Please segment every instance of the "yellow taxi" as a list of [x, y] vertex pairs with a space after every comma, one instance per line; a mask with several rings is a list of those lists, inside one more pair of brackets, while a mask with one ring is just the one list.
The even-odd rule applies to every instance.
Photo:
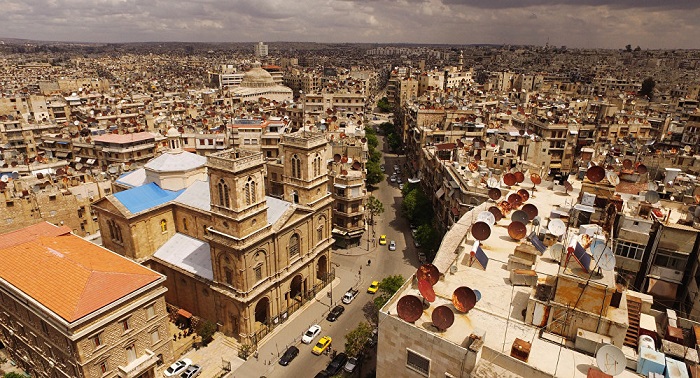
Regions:
[[378, 281], [372, 281], [371, 284], [367, 290], [368, 293], [372, 293], [373, 294], [377, 292], [379, 283]]
[[313, 348], [312, 351], [313, 354], [318, 355], [322, 354], [330, 345], [332, 340], [333, 339], [329, 336], [325, 336], [321, 338]]
[[379, 242], [380, 245], [385, 245], [387, 242], [386, 235], [384, 234], [382, 235], [380, 235]]

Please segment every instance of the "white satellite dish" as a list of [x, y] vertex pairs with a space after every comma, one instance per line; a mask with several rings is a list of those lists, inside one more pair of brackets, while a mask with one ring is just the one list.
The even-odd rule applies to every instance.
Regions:
[[601, 242], [596, 244], [595, 247], [591, 246], [594, 258], [597, 262], [597, 266], [606, 271], [614, 271], [616, 261], [615, 256], [611, 249]]
[[650, 203], [653, 204], [659, 202], [660, 198], [660, 196], [658, 192], [654, 191], [647, 191], [645, 195], [645, 200]]
[[494, 177], [492, 177], [488, 179], [487, 182], [488, 187], [493, 188], [498, 188], [500, 187], [500, 183], [498, 179]]
[[651, 181], [647, 184], [648, 190], [655, 191], [658, 189], [658, 185], [655, 182]]
[[556, 243], [549, 248], [549, 252], [552, 259], [556, 261], [562, 261], [564, 256], [564, 248], [563, 244], [559, 243]]
[[548, 228], [549, 232], [556, 236], [561, 236], [562, 234], [563, 236], [566, 231], [566, 226], [562, 220], [558, 219], [552, 219], [548, 224]]
[[476, 221], [480, 221], [489, 224], [489, 226], [493, 226], [494, 225], [496, 221], [495, 217], [491, 212], [487, 211], [482, 211], [477, 217]]
[[607, 172], [606, 173], [606, 177], [611, 185], [615, 186], [619, 185], [620, 181], [619, 176], [613, 171], [609, 171]]
[[615, 376], [620, 374], [624, 371], [627, 364], [626, 358], [623, 352], [618, 348], [612, 345], [606, 344], [599, 349], [596, 354], [596, 362], [599, 369], [604, 373]]
[[78, 126], [80, 123], [77, 119], [75, 122], [74, 120], [74, 125]]

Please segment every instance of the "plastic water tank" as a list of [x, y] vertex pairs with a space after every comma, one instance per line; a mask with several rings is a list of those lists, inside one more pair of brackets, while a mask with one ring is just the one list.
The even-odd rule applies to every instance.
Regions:
[[651, 336], [647, 335], [641, 335], [639, 336], [638, 345], [638, 354], [642, 347], [646, 347], [652, 350], [655, 350], [655, 342], [653, 338]]

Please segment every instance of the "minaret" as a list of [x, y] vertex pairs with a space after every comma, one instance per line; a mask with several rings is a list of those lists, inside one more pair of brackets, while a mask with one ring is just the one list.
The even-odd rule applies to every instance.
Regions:
[[459, 60], [458, 67], [458, 71], [461, 72], [462, 72], [463, 68], [463, 61], [464, 59], [463, 50], [460, 50]]

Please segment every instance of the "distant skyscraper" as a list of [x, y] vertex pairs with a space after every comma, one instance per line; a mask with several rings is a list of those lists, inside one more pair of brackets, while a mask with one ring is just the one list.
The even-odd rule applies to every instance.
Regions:
[[264, 44], [263, 42], [259, 42], [256, 46], [255, 44], [255, 55], [259, 57], [264, 57], [268, 55], [268, 45]]

